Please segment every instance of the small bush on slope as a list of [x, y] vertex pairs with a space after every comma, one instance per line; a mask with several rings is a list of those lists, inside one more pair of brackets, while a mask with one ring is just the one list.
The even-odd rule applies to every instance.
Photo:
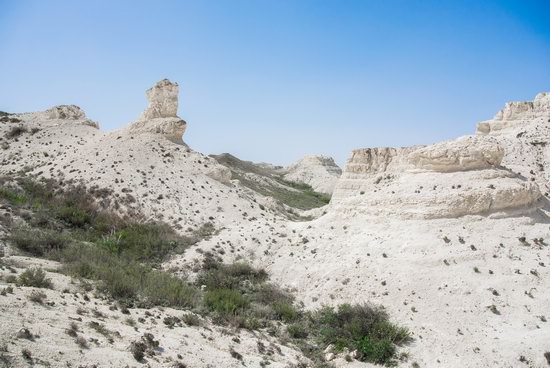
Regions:
[[35, 287], [40, 288], [51, 288], [52, 286], [51, 280], [47, 278], [45, 272], [40, 268], [32, 268], [24, 271], [17, 279], [17, 284], [21, 286]]
[[333, 344], [338, 352], [345, 348], [352, 350], [357, 349], [360, 353], [361, 360], [379, 364], [384, 364], [389, 362], [395, 354], [396, 346], [409, 340], [410, 336], [408, 331], [389, 322], [387, 313], [381, 309], [365, 305], [356, 305], [342, 304], [337, 309], [330, 307], [325, 307], [313, 313], [309, 319], [310, 329], [317, 331], [317, 338], [319, 342], [325, 345]]
[[19, 249], [31, 255], [40, 257], [44, 256], [53, 251], [58, 251], [64, 249], [70, 240], [60, 232], [48, 229], [41, 229], [25, 227], [20, 227], [12, 231], [8, 239]]
[[5, 135], [6, 138], [11, 139], [16, 138], [25, 133], [28, 131], [26, 127], [21, 125], [17, 126], [15, 126], [10, 129]]

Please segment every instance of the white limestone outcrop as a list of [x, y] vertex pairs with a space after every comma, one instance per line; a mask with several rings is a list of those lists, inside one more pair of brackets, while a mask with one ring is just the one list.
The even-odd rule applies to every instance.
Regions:
[[167, 79], [163, 79], [155, 84], [155, 85], [146, 91], [146, 94], [149, 104], [145, 111], [143, 113], [139, 120], [149, 120], [159, 118], [166, 118], [177, 117], [179, 87], [177, 83], [172, 83]]
[[336, 183], [342, 172], [341, 168], [335, 163], [333, 158], [327, 156], [317, 155], [308, 155], [299, 160], [285, 169], [285, 180], [300, 182], [310, 185], [315, 191], [328, 194], [332, 193], [336, 184]]
[[73, 105], [59, 105], [51, 108], [46, 111], [47, 115], [49, 119], [72, 120], [78, 120], [87, 118], [84, 112], [79, 106]]
[[492, 141], [472, 136], [465, 136], [452, 141], [443, 142], [415, 150], [409, 154], [408, 160], [415, 168], [441, 172], [448, 172], [474, 170], [486, 169], [500, 165], [504, 155], [504, 151], [501, 146]]
[[179, 87], [177, 83], [173, 83], [166, 79], [163, 79], [155, 84], [152, 88], [148, 89], [146, 93], [149, 104], [138, 120], [129, 127], [130, 133], [152, 133], [162, 135], [175, 142], [181, 143], [183, 135], [188, 124], [182, 119], [177, 116]]
[[544, 120], [548, 121], [550, 118], [550, 92], [538, 93], [533, 101], [517, 102], [510, 102], [506, 103], [505, 107], [498, 112], [493, 119], [481, 122], [477, 125], [477, 132], [481, 134], [495, 133], [504, 129], [515, 127], [519, 125], [524, 125], [537, 120]]
[[523, 102], [510, 102], [490, 120], [479, 123], [477, 127], [477, 135], [482, 136], [489, 136], [505, 148], [505, 154], [502, 160], [501, 165], [538, 184], [544, 193], [550, 194], [550, 92], [545, 92], [537, 95], [533, 101]]
[[492, 139], [472, 136], [468, 136], [454, 140], [423, 147], [362, 149], [354, 151], [336, 187], [330, 204], [334, 210], [346, 213], [365, 213], [380, 216], [395, 216], [405, 218], [452, 218], [467, 215], [483, 215], [506, 216], [532, 212], [536, 207], [541, 195], [538, 187], [535, 183], [499, 166], [504, 154], [502, 147]]

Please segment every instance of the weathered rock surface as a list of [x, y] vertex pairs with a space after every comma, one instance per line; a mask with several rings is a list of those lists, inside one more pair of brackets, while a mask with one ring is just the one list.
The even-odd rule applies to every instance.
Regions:
[[550, 92], [544, 92], [538, 94], [533, 101], [519, 102], [508, 102], [503, 109], [498, 112], [492, 120], [480, 122], [477, 127], [478, 133], [484, 133], [482, 134], [493, 133], [505, 129], [528, 123], [545, 118], [550, 118]]
[[100, 129], [98, 123], [87, 118], [85, 112], [79, 106], [73, 105], [57, 105], [45, 111], [25, 113], [13, 114], [18, 120], [26, 122], [28, 124], [38, 123], [42, 126], [47, 126], [52, 127], [57, 126], [61, 126], [67, 129], [72, 129], [68, 127], [82, 125], [89, 126], [96, 129]]
[[538, 93], [533, 101], [507, 103], [503, 109], [497, 113], [494, 119], [479, 123], [477, 129], [477, 135], [489, 137], [505, 148], [505, 154], [502, 160], [501, 165], [538, 184], [544, 193], [550, 193], [550, 93]]
[[407, 160], [416, 168], [440, 172], [450, 172], [485, 169], [498, 166], [501, 162], [504, 155], [504, 150], [498, 144], [493, 141], [486, 140], [473, 136], [467, 136], [451, 141], [443, 142], [415, 150], [410, 153]]
[[75, 105], [58, 105], [60, 106], [55, 106], [51, 108], [46, 111], [50, 119], [74, 120], [86, 119], [86, 116], [83, 110], [79, 107]]
[[173, 83], [166, 79], [158, 82], [151, 88], [145, 92], [149, 103], [147, 108], [136, 122], [130, 125], [129, 130], [133, 134], [146, 133], [160, 134], [175, 142], [181, 143], [183, 135], [188, 124], [182, 119], [177, 116], [179, 87], [177, 83]]
[[394, 216], [406, 218], [452, 218], [467, 215], [492, 215], [507, 216], [528, 213], [536, 209], [541, 194], [537, 185], [506, 169], [499, 167], [504, 154], [502, 147], [492, 139], [468, 136], [454, 140], [423, 147], [362, 149], [354, 151], [334, 192], [331, 205], [336, 211], [350, 213], [356, 212], [374, 215]]
[[341, 168], [335, 163], [333, 158], [327, 156], [315, 155], [310, 155], [304, 157], [295, 163], [284, 169], [285, 173], [284, 177], [286, 180], [300, 182], [310, 185], [315, 191], [328, 194], [332, 193], [335, 185], [342, 172]]
[[146, 95], [149, 103], [139, 120], [149, 120], [159, 118], [166, 118], [177, 117], [179, 87], [177, 83], [172, 83], [167, 79], [163, 79], [155, 84], [155, 85], [146, 91]]
[[157, 118], [149, 120], [140, 120], [132, 124], [129, 128], [129, 132], [134, 134], [147, 133], [158, 134], [178, 143], [182, 143], [182, 137], [186, 129], [187, 125], [185, 121], [177, 117], [175, 118]]

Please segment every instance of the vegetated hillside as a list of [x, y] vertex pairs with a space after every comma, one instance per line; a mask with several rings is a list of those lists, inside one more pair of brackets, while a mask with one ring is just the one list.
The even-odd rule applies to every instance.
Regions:
[[214, 158], [221, 164], [229, 168], [232, 174], [232, 178], [239, 180], [240, 184], [262, 195], [273, 198], [278, 201], [289, 207], [303, 210], [307, 210], [320, 207], [329, 203], [330, 199], [330, 195], [315, 192], [310, 185], [300, 182], [290, 181], [284, 179], [284, 172], [281, 167], [274, 167], [241, 160], [230, 154], [226, 153], [219, 155], [210, 155]]
[[[143, 364], [174, 367], [241, 366], [323, 366], [337, 356], [351, 360], [391, 364], [404, 356], [398, 345], [410, 340], [410, 332], [389, 322], [389, 317], [382, 308], [364, 303], [308, 311], [295, 302], [295, 294], [270, 282], [267, 272], [252, 266], [247, 248], [227, 250], [233, 258], [222, 265], [220, 252], [213, 253], [200, 246], [210, 237], [224, 233], [236, 235], [255, 229], [254, 242], [271, 242], [276, 228], [285, 227], [289, 217], [300, 218], [301, 208], [317, 207], [325, 202], [307, 186], [283, 181], [279, 174], [271, 180], [285, 190], [279, 199], [252, 190], [231, 179], [231, 171], [213, 159], [191, 150], [177, 137], [185, 131], [186, 123], [175, 115], [174, 98], [164, 100], [157, 88], [166, 88], [168, 96], [178, 91], [169, 81], [162, 81], [148, 92], [150, 106], [139, 120], [118, 131], [104, 134], [77, 106], [58, 106], [44, 112], [4, 115], [0, 126], [3, 149], [0, 153], [2, 179], [0, 188], [2, 244], [2, 269], [0, 306], [3, 330], [0, 355], [1, 363], [12, 366], [41, 365], [59, 366], [76, 361], [89, 365], [114, 366]], [[170, 262], [190, 251], [202, 257], [189, 267], [172, 267]], [[281, 205], [288, 197], [293, 203]]]
[[[295, 303], [292, 294], [269, 282], [267, 273], [244, 262], [221, 264], [212, 256], [207, 256], [193, 279], [175, 276], [170, 272], [159, 269], [159, 265], [170, 256], [184, 253], [186, 249], [213, 235], [217, 230], [208, 222], [190, 236], [181, 236], [165, 224], [132, 217], [124, 218], [100, 208], [95, 193], [82, 186], [66, 186], [52, 180], [38, 181], [25, 177], [4, 177], [0, 183], [1, 227], [11, 257], [0, 259], [0, 273], [4, 286], [1, 290], [0, 307], [4, 312], [0, 317], [3, 330], [0, 361], [7, 366], [46, 365], [64, 365], [76, 360], [90, 364], [121, 365], [137, 362], [158, 366], [239, 366], [243, 364], [283, 366], [323, 366], [327, 347], [331, 354], [341, 352], [351, 359], [390, 365], [398, 359], [397, 347], [411, 339], [408, 331], [391, 323], [383, 309], [366, 305], [344, 305], [307, 312]], [[209, 350], [208, 356], [196, 355], [197, 346]], [[24, 308], [27, 314], [14, 316], [15, 308]], [[178, 340], [178, 332], [192, 340]], [[50, 351], [53, 343], [57, 351]]]

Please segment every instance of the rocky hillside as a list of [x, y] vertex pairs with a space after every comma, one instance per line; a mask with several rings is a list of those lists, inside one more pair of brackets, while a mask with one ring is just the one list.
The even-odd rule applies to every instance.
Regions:
[[[479, 124], [476, 134], [428, 146], [354, 149], [341, 175], [333, 160], [320, 156], [306, 158], [287, 168], [243, 161], [229, 154], [207, 156], [192, 150], [181, 140], [187, 124], [177, 116], [178, 85], [164, 79], [146, 93], [150, 104], [140, 118], [122, 130], [104, 134], [77, 106], [57, 106], [45, 112], [1, 115], [0, 172], [6, 177], [2, 192], [2, 228], [7, 257], [3, 257], [0, 304], [5, 348], [0, 356], [14, 357], [15, 367], [36, 364], [59, 366], [77, 360], [83, 364], [141, 366], [145, 361], [135, 358], [129, 346], [142, 348], [148, 365], [172, 367], [250, 366], [303, 367], [309, 366], [366, 367], [380, 362], [405, 367], [546, 367], [550, 358], [548, 316], [550, 277], [547, 144], [550, 140], [550, 95], [542, 93], [531, 102], [510, 103], [492, 119]], [[85, 250], [88, 245], [117, 265], [118, 277], [109, 277], [93, 256], [87, 263], [73, 253], [45, 259], [28, 253], [11, 238], [22, 225], [41, 233], [61, 232]], [[168, 283], [196, 295], [191, 306], [142, 307], [163, 284], [142, 282], [133, 293], [133, 304], [121, 309], [119, 301], [100, 287], [124, 285], [126, 269], [136, 267], [146, 280], [158, 280], [159, 271]], [[83, 210], [70, 201], [60, 208], [53, 204], [66, 197], [42, 197], [36, 202], [31, 189], [13, 178], [52, 179], [60, 189], [82, 185], [98, 204]], [[125, 239], [153, 221], [168, 224], [175, 242], [171, 247], [147, 231], [147, 243], [164, 249], [160, 261], [137, 257], [139, 265], [120, 263], [145, 249]], [[36, 287], [26, 285], [25, 271], [39, 264], [55, 285], [44, 292], [43, 304], [31, 300]], [[89, 208], [121, 217], [110, 226], [99, 220], [80, 225]], [[386, 314], [355, 306], [366, 304], [383, 306]], [[186, 323], [182, 314], [195, 313], [200, 324]], [[376, 327], [365, 328], [365, 317], [376, 316]], [[66, 272], [70, 264], [83, 281]], [[93, 291], [84, 292], [80, 283], [90, 283]], [[32, 236], [17, 235], [34, 245]], [[329, 205], [328, 198], [317, 192], [333, 193]], [[387, 317], [410, 332], [388, 323]], [[78, 325], [75, 332], [67, 316]], [[243, 259], [255, 268], [242, 266]], [[186, 247], [174, 247], [181, 240]]]
[[293, 181], [305, 183], [311, 186], [315, 191], [328, 194], [332, 194], [335, 185], [342, 172], [331, 157], [311, 155], [304, 157], [293, 164], [285, 168], [285, 179]]
[[[462, 367], [466, 361], [472, 367], [547, 366], [548, 346], [547, 309], [550, 299], [543, 291], [550, 286], [548, 267], [550, 260], [547, 197], [537, 182], [545, 183], [540, 175], [548, 169], [544, 161], [527, 160], [518, 153], [542, 148], [544, 143], [531, 144], [535, 135], [538, 142], [549, 142], [550, 136], [542, 134], [548, 112], [544, 107], [531, 119], [525, 121], [508, 134], [478, 134], [423, 147], [358, 149], [353, 152], [337, 184], [325, 215], [310, 222], [273, 224], [270, 230], [248, 232], [244, 227], [239, 234], [223, 232], [202, 244], [207, 249], [224, 253], [223, 259], [231, 260], [230, 248], [242, 247], [282, 285], [290, 287], [309, 309], [324, 304], [368, 301], [385, 306], [392, 316], [412, 331], [415, 342], [406, 348], [411, 358], [401, 366], [432, 366]], [[200, 255], [191, 251], [172, 261], [171, 265], [193, 264]], [[336, 366], [346, 366], [345, 359], [336, 359]], [[261, 238], [269, 233], [275, 236]]]
[[[270, 165], [254, 163], [241, 160], [227, 153], [219, 155], [210, 155], [218, 161], [218, 162], [231, 170], [232, 177], [235, 181], [235, 184], [240, 185], [273, 201], [273, 205], [278, 207], [282, 213], [285, 213], [292, 218], [296, 218], [295, 210], [309, 210], [321, 207], [327, 204], [330, 200], [330, 196], [315, 191], [309, 184], [310, 180], [302, 176], [298, 177], [294, 177], [287, 174], [289, 171], [283, 168]], [[325, 171], [318, 172], [315, 167], [308, 166], [308, 167], [302, 167], [301, 171], [305, 173], [309, 167], [309, 178], [318, 176], [323, 178]]]

